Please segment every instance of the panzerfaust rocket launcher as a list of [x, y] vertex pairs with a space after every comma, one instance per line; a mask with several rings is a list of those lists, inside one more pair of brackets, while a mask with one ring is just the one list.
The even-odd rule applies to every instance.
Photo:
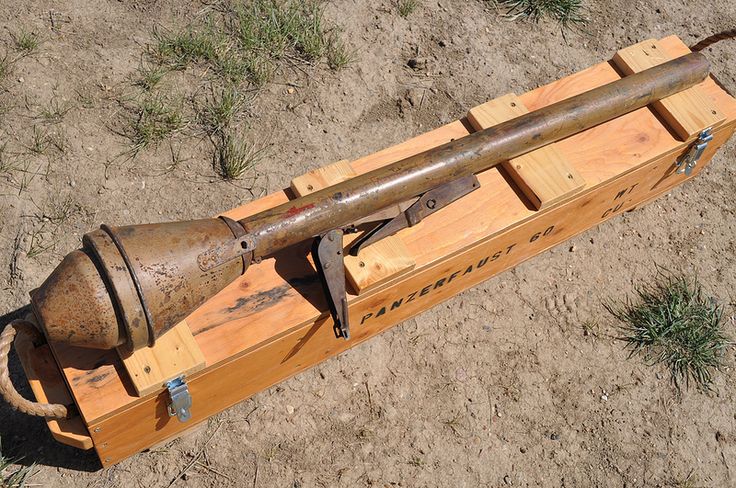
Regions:
[[343, 260], [343, 233], [369, 228], [346, 251], [355, 254], [368, 245], [412, 225], [479, 187], [475, 174], [540, 147], [588, 129], [669, 96], [703, 81], [709, 72], [709, 64], [701, 54], [693, 53], [410, 157], [238, 221], [223, 217], [191, 221], [101, 228], [83, 236], [83, 248], [70, 253], [31, 297], [34, 311], [49, 341], [102, 349], [121, 347], [134, 350], [153, 344], [156, 339], [245, 272], [250, 264], [307, 239], [314, 239], [313, 256], [322, 279], [337, 334], [348, 339], [349, 332]]

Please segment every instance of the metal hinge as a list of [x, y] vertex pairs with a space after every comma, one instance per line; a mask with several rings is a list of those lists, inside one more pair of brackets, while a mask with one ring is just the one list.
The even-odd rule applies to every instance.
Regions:
[[698, 162], [704, 151], [707, 147], [709, 142], [713, 139], [712, 128], [707, 128], [701, 132], [697, 140], [692, 145], [688, 151], [676, 163], [678, 174], [686, 174], [687, 176], [691, 175], [693, 169]]
[[185, 422], [191, 419], [191, 414], [190, 410], [192, 405], [192, 399], [183, 375], [167, 382], [166, 384], [170, 397], [170, 402], [168, 405], [168, 412], [171, 417], [176, 416], [180, 422]]

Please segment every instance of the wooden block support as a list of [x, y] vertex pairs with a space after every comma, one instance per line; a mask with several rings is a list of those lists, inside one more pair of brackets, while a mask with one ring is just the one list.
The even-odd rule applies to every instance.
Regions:
[[[364, 292], [379, 286], [391, 279], [402, 275], [414, 269], [416, 262], [399, 236], [394, 235], [373, 244], [361, 250], [360, 255], [356, 256], [345, 255], [346, 276], [351, 286], [358, 295]], [[342, 160], [293, 179], [291, 183], [291, 189], [298, 196], [302, 196], [351, 178], [357, 175], [347, 160]], [[345, 242], [346, 246], [358, 236], [354, 234], [345, 236]]]
[[[573, 166], [568, 163], [555, 144], [551, 144], [504, 163], [503, 167], [538, 211], [563, 200], [584, 188], [586, 183]], [[528, 113], [527, 108], [515, 94], [511, 93], [473, 108], [469, 111], [467, 118], [475, 130], [484, 129]]]
[[139, 396], [144, 396], [160, 390], [166, 382], [181, 375], [187, 375], [205, 369], [205, 358], [196, 342], [186, 321], [182, 321], [157, 339], [153, 347], [140, 349], [128, 355], [119, 350], [118, 352], [134, 386]]
[[[695, 86], [654, 103], [652, 107], [676, 134], [680, 140], [686, 141], [699, 135], [704, 129], [721, 125], [726, 118], [706, 95], [700, 86]], [[626, 75], [630, 75], [671, 60], [672, 58], [657, 40], [651, 39], [618, 51], [613, 59], [613, 64]]]

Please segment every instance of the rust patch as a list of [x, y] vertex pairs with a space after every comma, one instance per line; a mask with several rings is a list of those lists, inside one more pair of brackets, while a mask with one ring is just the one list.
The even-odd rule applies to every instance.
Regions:
[[308, 210], [315, 207], [315, 203], [310, 203], [299, 207], [295, 206], [290, 207], [285, 213], [285, 216], [290, 217], [292, 217], [300, 214], [307, 210]]

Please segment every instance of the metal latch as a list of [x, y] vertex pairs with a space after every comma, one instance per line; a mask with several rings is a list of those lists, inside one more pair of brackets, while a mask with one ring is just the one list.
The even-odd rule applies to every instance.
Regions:
[[707, 128], [701, 132], [697, 140], [692, 145], [688, 151], [676, 163], [677, 169], [676, 173], [681, 174], [691, 175], [693, 169], [698, 162], [704, 151], [707, 147], [709, 142], [713, 139], [712, 128]]
[[191, 419], [191, 414], [190, 410], [192, 405], [192, 399], [183, 375], [167, 382], [166, 384], [170, 397], [170, 402], [168, 405], [168, 412], [170, 417], [176, 416], [180, 422], [185, 422]]

